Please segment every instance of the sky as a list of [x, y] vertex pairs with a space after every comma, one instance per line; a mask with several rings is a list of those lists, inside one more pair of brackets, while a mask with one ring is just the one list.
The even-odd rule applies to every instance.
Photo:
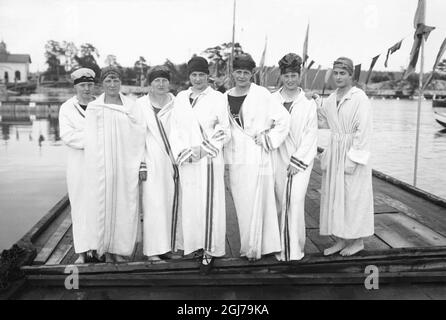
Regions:
[[[0, 0], [0, 38], [6, 42], [9, 53], [31, 54], [31, 71], [42, 71], [46, 69], [44, 53], [44, 47], [47, 40], [71, 41], [78, 45], [88, 42], [97, 47], [100, 54], [98, 63], [102, 68], [107, 55], [114, 54], [121, 65], [130, 67], [142, 55], [150, 65], [161, 64], [168, 58], [175, 63], [185, 63], [194, 53], [199, 55], [206, 49], [232, 40], [233, 0]], [[276, 65], [282, 56], [289, 52], [295, 52], [301, 55], [307, 26], [310, 22], [309, 47], [309, 57], [324, 68], [330, 66], [337, 57], [344, 56], [352, 58], [356, 64], [362, 63], [364, 69], [368, 68], [373, 57], [382, 54], [374, 70], [399, 71], [408, 64], [410, 50], [413, 40], [413, 19], [418, 0], [237, 0], [235, 41], [240, 42], [245, 52], [249, 52], [258, 63], [267, 39], [266, 65]], [[426, 44], [425, 69], [431, 69], [440, 46], [446, 35], [446, 0], [427, 0], [426, 24], [437, 27]], [[388, 70], [384, 68], [384, 57], [388, 48], [403, 38], [403, 47], [390, 58]]]

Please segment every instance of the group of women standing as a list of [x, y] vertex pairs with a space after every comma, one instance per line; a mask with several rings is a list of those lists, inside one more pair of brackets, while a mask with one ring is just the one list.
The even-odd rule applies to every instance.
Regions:
[[240, 233], [240, 255], [254, 261], [268, 254], [274, 254], [279, 261], [301, 260], [304, 255], [305, 237], [305, 197], [317, 148], [318, 126], [332, 130], [330, 145], [321, 157], [322, 185], [320, 230], [322, 235], [334, 235], [339, 239], [334, 246], [325, 250], [325, 254], [351, 255], [363, 249], [362, 238], [373, 235], [373, 198], [371, 186], [370, 149], [371, 120], [370, 105], [364, 92], [352, 86], [353, 61], [342, 57], [334, 63], [334, 79], [338, 89], [326, 100], [315, 95], [312, 100], [299, 88], [302, 60], [297, 54], [287, 54], [278, 62], [283, 86], [272, 94], [265, 88], [250, 82], [256, 66], [251, 56], [244, 54], [235, 57], [232, 67], [235, 86], [223, 94], [209, 87], [209, 66], [205, 58], [194, 56], [187, 64], [191, 87], [175, 96], [169, 93], [170, 72], [163, 66], [153, 67], [148, 74], [149, 94], [133, 102], [119, 93], [121, 72], [115, 67], [104, 68], [101, 75], [104, 94], [94, 101], [88, 96], [94, 76], [89, 69], [78, 70], [73, 75], [77, 95], [62, 106], [60, 112], [61, 137], [70, 148], [67, 180], [72, 209], [75, 250], [80, 254], [79, 263], [85, 262], [86, 255], [106, 255], [108, 261], [121, 261], [133, 251], [136, 240], [138, 218], [138, 181], [142, 181], [143, 225], [143, 253], [150, 260], [160, 260], [164, 254], [182, 249], [184, 256], [197, 251], [202, 253], [202, 271], [209, 272], [214, 259], [225, 255], [226, 219], [224, 171], [228, 166], [229, 186], [235, 206]]

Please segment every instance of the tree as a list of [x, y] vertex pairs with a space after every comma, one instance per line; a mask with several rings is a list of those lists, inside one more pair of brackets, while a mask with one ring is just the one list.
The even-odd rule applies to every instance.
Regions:
[[[222, 45], [208, 48], [202, 52], [210, 62], [211, 76], [218, 77], [223, 76], [227, 73], [228, 65], [230, 58], [232, 50], [232, 42], [227, 43], [223, 43]], [[234, 56], [236, 56], [244, 53], [243, 49], [239, 43], [234, 43]]]
[[49, 40], [45, 45], [45, 56], [48, 67], [45, 73], [45, 75], [49, 76], [50, 78], [55, 80], [59, 80], [60, 75], [67, 73], [61, 63], [60, 58], [63, 53], [63, 50], [59, 42], [53, 40]]
[[114, 66], [118, 67], [120, 66], [115, 55], [110, 54], [106, 56], [105, 62], [104, 60], [106, 66]]
[[78, 67], [84, 67], [92, 69], [95, 72], [96, 76], [96, 80], [99, 80], [100, 76], [100, 68], [97, 63], [96, 58], [99, 58], [99, 53], [97, 49], [91, 44], [90, 43], [86, 43], [81, 45], [80, 50], [80, 55], [76, 55], [74, 58]]
[[378, 73], [371, 77], [371, 82], [374, 83], [378, 83], [388, 81], [392, 80], [391, 79], [388, 74], [384, 73]]
[[144, 57], [140, 56], [138, 60], [134, 63], [134, 70], [139, 76], [139, 82], [140, 86], [142, 86], [144, 82], [145, 78], [145, 76], [149, 68]]
[[186, 88], [187, 87], [188, 77], [187, 68], [187, 64], [185, 63], [178, 65], [173, 64], [169, 59], [166, 59], [164, 66], [165, 66], [170, 70], [171, 74], [171, 78], [170, 82], [174, 91], [178, 91]]
[[65, 70], [66, 71], [68, 72], [74, 68], [77, 64], [75, 58], [76, 57], [78, 53], [78, 49], [74, 43], [73, 42], [69, 42], [63, 41], [61, 46], [60, 49], [60, 55], [64, 62]]

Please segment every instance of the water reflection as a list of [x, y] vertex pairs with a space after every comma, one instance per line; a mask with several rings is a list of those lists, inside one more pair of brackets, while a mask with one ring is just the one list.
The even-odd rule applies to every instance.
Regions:
[[38, 146], [41, 147], [45, 141], [55, 144], [60, 143], [60, 135], [58, 119], [58, 115], [60, 104], [52, 103], [37, 104], [33, 107], [23, 103], [2, 103], [0, 110], [1, 141], [2, 139], [6, 146], [11, 137], [12, 131], [15, 130], [16, 141], [19, 142], [26, 139], [28, 141], [36, 141]]
[[62, 147], [58, 122], [59, 102], [37, 102], [34, 107], [30, 107], [29, 101], [16, 101], [14, 102], [2, 102], [0, 106], [0, 125], [1, 129], [0, 142], [0, 250], [9, 247], [31, 228], [46, 212], [66, 194], [65, 170], [66, 166], [66, 148]]

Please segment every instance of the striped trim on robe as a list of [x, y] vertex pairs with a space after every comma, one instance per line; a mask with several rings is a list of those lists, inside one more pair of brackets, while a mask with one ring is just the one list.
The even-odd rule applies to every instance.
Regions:
[[179, 176], [179, 171], [178, 166], [174, 158], [172, 150], [167, 136], [164, 128], [161, 122], [156, 114], [154, 114], [155, 119], [162, 139], [167, 153], [171, 161], [174, 172], [174, 183], [175, 187], [174, 192], [174, 198], [172, 208], [171, 236], [171, 246], [172, 252], [177, 252], [176, 245], [176, 238], [178, 223], [179, 194], [179, 183], [180, 185]]

